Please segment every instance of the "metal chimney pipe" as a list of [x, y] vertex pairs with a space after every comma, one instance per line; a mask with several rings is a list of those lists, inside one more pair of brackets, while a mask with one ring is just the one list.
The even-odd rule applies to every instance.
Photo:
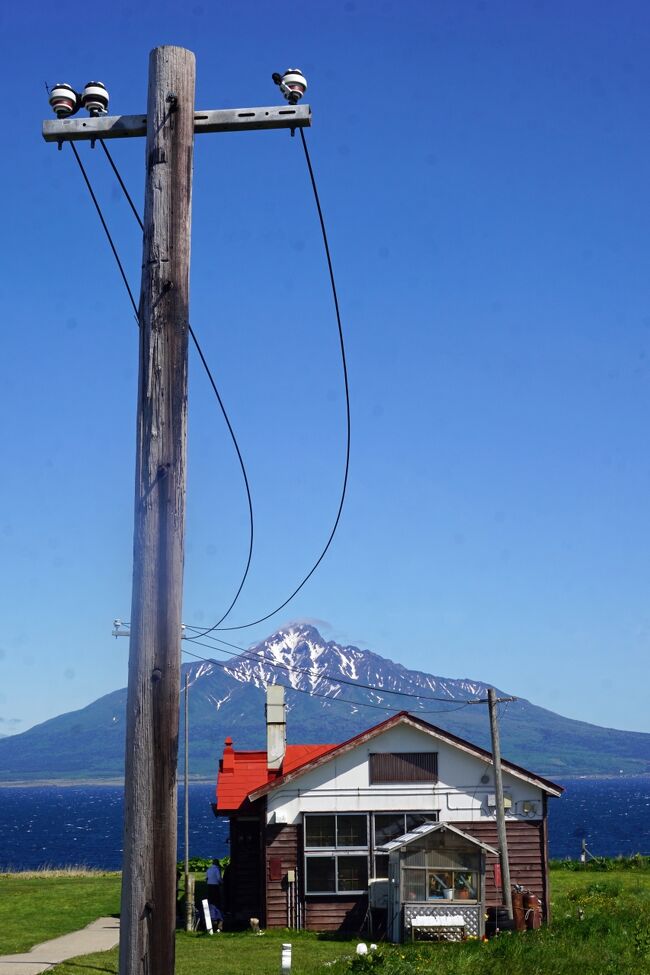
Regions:
[[286, 719], [284, 695], [284, 686], [273, 684], [267, 686], [266, 693], [267, 758], [267, 767], [269, 771], [278, 771], [282, 765], [286, 749]]

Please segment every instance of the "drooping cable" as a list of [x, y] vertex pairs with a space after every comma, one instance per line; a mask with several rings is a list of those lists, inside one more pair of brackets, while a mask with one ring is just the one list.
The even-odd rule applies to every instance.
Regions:
[[144, 232], [144, 224], [133, 201], [114, 161], [108, 149], [105, 144], [104, 140], [99, 139], [100, 144], [108, 160], [129, 205], [142, 231]]
[[[228, 615], [238, 599], [247, 578], [252, 558], [254, 539], [254, 521], [252, 499], [249, 482], [242, 454], [233, 428], [212, 374], [197, 337], [191, 325], [188, 325], [189, 332], [216, 397], [237, 454], [243, 477], [246, 491], [249, 516], [249, 546], [245, 568], [237, 590], [229, 606], [216, 625], [218, 626]], [[73, 143], [70, 142], [103, 226], [124, 281], [139, 324], [139, 316], [135, 302], [115, 246], [85, 170]], [[115, 163], [104, 141], [100, 139], [99, 141], [123, 192], [142, 231], [144, 231], [144, 225]]]
[[[442, 703], [455, 703], [472, 704], [485, 703], [485, 700], [475, 699], [459, 700], [459, 699], [395, 690], [389, 688], [366, 684], [330, 674], [325, 671], [311, 670], [278, 662], [260, 655], [260, 648], [263, 654], [266, 649], [258, 646], [247, 649], [211, 635], [208, 639], [215, 643], [223, 645], [214, 648], [202, 643], [197, 645], [206, 646], [211, 649], [218, 649], [220, 653], [233, 657], [244, 658], [252, 662], [264, 663], [271, 668], [299, 674], [315, 679], [323, 679], [339, 684], [371, 691], [377, 694], [389, 694], [417, 700], [424, 700]], [[201, 638], [200, 633], [193, 637], [183, 636], [184, 641], [193, 643]], [[187, 624], [183, 624], [186, 630], [198, 629]], [[227, 651], [223, 646], [231, 648]]]
[[[289, 689], [298, 693], [306, 694], [311, 697], [323, 699], [329, 702], [343, 703], [359, 708], [363, 707], [393, 713], [401, 713], [404, 709], [387, 705], [375, 704], [337, 697], [302, 688], [297, 688], [289, 685]], [[188, 656], [206, 663], [210, 663], [224, 670], [228, 668], [228, 664], [210, 657], [205, 657], [187, 649], [186, 647], [182, 647], [182, 652]], [[418, 714], [436, 714], [451, 713], [463, 709], [473, 702], [448, 702], [458, 704], [458, 706], [441, 709], [429, 710], [419, 709]], [[197, 646], [208, 646], [199, 642]]]
[[70, 141], [70, 145], [75, 157], [101, 222], [116, 261], [131, 302], [136, 320], [139, 324], [138, 308], [134, 298], [120, 259], [111, 235], [85, 169], [73, 141]]
[[[316, 182], [306, 141], [301, 128], [300, 133], [318, 213], [325, 250], [337, 320], [344, 380], [346, 408], [346, 454], [344, 476], [340, 500], [333, 526], [325, 545], [314, 565], [286, 600], [269, 613], [248, 623], [227, 627], [220, 626], [234, 606], [246, 580], [252, 556], [253, 538], [252, 505], [248, 481], [240, 451], [230, 423], [196, 336], [190, 326], [190, 333], [217, 397], [237, 451], [246, 485], [251, 527], [248, 558], [242, 580], [229, 607], [216, 623], [196, 634], [195, 640], [217, 629], [227, 631], [248, 628], [266, 620], [284, 608], [303, 587], [319, 566], [331, 544], [339, 524], [346, 495], [349, 471], [351, 428], [348, 372], [340, 311], [327, 234]], [[142, 230], [142, 221], [105, 143], [101, 140], [102, 147], [135, 216]], [[96, 206], [120, 269], [122, 270], [120, 261], [86, 174], [75, 150], [77, 158]], [[122, 272], [137, 317], [137, 309], [125, 276]]]
[[191, 325], [189, 325], [189, 331], [220, 407], [231, 437], [239, 462], [245, 485], [249, 517], [249, 545], [246, 565], [238, 588], [230, 604], [224, 613], [214, 626], [205, 632], [208, 633], [219, 626], [227, 617], [236, 603], [247, 579], [252, 559], [254, 540], [254, 520], [251, 491], [246, 469], [236, 436], [213, 377], [200, 345]]
[[[279, 662], [264, 656], [260, 656], [260, 649], [262, 653], [268, 652], [266, 648], [261, 648], [257, 645], [248, 649], [213, 636], [207, 636], [211, 644], [197, 643], [195, 645], [203, 646], [234, 658], [245, 659], [253, 663], [262, 663], [273, 669], [284, 671], [291, 674], [300, 674], [316, 680], [327, 680], [331, 682], [371, 691], [378, 695], [387, 694], [404, 697], [419, 701], [423, 700], [449, 704], [475, 705], [487, 703], [487, 698], [458, 699], [398, 690], [351, 680], [323, 671], [312, 670]], [[194, 643], [198, 640], [200, 635], [190, 636], [183, 634], [182, 641]], [[213, 658], [199, 658], [225, 667], [223, 662], [217, 661]], [[201, 629], [184, 623], [183, 630], [196, 630]], [[120, 621], [120, 626], [131, 626], [128, 622]], [[183, 652], [191, 653], [183, 648]], [[227, 651], [224, 647], [232, 648]], [[212, 644], [220, 644], [218, 647]]]
[[333, 540], [339, 524], [346, 496], [349, 473], [351, 434], [351, 417], [348, 372], [340, 308], [326, 229], [316, 181], [303, 129], [299, 129], [318, 214], [325, 251], [337, 323], [344, 383], [346, 411], [346, 448], [344, 474], [339, 504], [333, 525], [328, 538], [318, 558], [299, 584], [288, 597], [273, 610], [252, 621], [234, 626], [221, 627], [219, 622], [197, 634], [197, 639], [218, 629], [222, 631], [233, 631], [251, 627], [267, 620], [279, 612], [297, 595], [314, 573], [324, 558]]

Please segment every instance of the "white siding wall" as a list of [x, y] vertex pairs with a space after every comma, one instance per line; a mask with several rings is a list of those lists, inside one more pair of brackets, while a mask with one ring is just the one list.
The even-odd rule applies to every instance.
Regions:
[[[420, 812], [438, 811], [440, 821], [463, 822], [496, 818], [494, 810], [487, 807], [487, 796], [494, 793], [494, 773], [490, 764], [435, 736], [412, 727], [402, 725], [391, 729], [350, 751], [301, 776], [284, 787], [270, 793], [267, 798], [268, 821], [292, 824], [299, 823], [303, 812], [355, 812], [393, 810]], [[369, 757], [370, 752], [419, 752], [435, 750], [438, 754], [438, 783], [414, 783], [391, 785], [369, 785]], [[542, 790], [524, 780], [504, 772], [504, 791], [511, 794], [513, 803], [508, 819], [540, 819], [542, 815]], [[536, 813], [524, 815], [522, 807], [524, 801], [536, 802]], [[484, 785], [480, 780], [484, 774], [489, 774], [490, 782]]]

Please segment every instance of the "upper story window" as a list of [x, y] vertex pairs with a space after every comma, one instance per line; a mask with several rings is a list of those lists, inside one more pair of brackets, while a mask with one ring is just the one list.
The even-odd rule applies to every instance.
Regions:
[[369, 772], [370, 784], [420, 782], [431, 782], [436, 783], [438, 779], [438, 757], [436, 752], [410, 752], [406, 753], [369, 753]]
[[363, 814], [332, 814], [328, 815], [308, 814], [305, 817], [305, 848], [367, 848], [368, 844], [367, 816]]

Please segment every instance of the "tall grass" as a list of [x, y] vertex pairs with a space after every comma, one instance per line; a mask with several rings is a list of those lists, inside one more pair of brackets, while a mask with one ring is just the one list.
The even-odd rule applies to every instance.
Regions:
[[0, 871], [0, 879], [19, 878], [23, 880], [30, 879], [44, 879], [86, 877], [113, 877], [120, 876], [120, 872], [110, 871], [105, 871], [81, 865], [60, 866], [56, 867], [45, 865], [34, 870], [17, 871]]

